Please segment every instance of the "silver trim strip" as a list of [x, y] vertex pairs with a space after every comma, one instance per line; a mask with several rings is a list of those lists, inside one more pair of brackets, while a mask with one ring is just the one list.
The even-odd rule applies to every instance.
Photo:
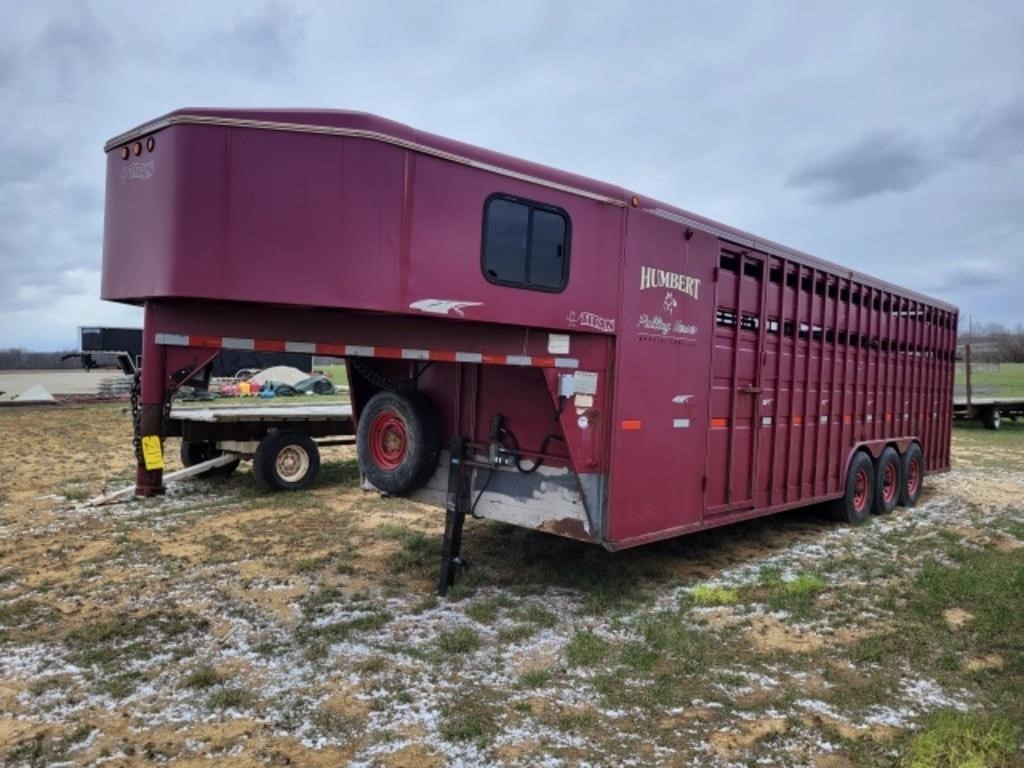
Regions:
[[226, 349], [251, 350], [255, 350], [255, 340], [242, 338], [222, 337], [222, 341], [221, 348]]
[[285, 342], [285, 351], [291, 353], [316, 354], [316, 345], [312, 343], [300, 342], [290, 342]]
[[150, 122], [110, 139], [103, 147], [106, 152], [146, 134], [176, 125], [202, 125], [325, 135], [372, 140], [400, 147], [451, 162], [575, 195], [607, 204], [625, 208], [626, 202], [585, 190], [465, 157], [379, 132], [339, 127], [247, 119], [192, 115], [176, 115]]
[[176, 334], [157, 333], [155, 336], [155, 343], [159, 345], [184, 346], [189, 346], [189, 336]]

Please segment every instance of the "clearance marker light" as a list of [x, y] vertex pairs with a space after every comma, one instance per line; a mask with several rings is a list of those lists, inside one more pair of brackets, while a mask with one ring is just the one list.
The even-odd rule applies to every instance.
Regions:
[[137, 156], [141, 154], [142, 146], [141, 142], [137, 141], [132, 145], [132, 150], [133, 154]]
[[128, 159], [130, 152], [128, 146], [123, 146], [120, 151], [121, 159], [125, 160]]

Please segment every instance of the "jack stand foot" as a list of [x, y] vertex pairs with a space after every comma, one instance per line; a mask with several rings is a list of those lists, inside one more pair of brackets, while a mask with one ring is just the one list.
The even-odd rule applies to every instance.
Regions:
[[469, 497], [468, 478], [463, 463], [469, 442], [463, 437], [452, 438], [450, 453], [445, 532], [444, 536], [438, 594], [445, 597], [449, 589], [454, 585], [457, 573], [461, 570], [468, 570], [469, 563], [461, 558], [462, 534], [466, 515], [469, 508]]

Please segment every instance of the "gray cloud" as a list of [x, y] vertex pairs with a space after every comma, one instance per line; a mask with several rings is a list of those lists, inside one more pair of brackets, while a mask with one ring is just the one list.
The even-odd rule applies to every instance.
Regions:
[[860, 141], [825, 158], [808, 164], [791, 176], [788, 183], [794, 187], [811, 189], [820, 201], [828, 203], [844, 202], [887, 192], [903, 192], [918, 186], [939, 170], [939, 163], [931, 157], [924, 146], [904, 135], [879, 133], [868, 136]]
[[254, 79], [264, 79], [287, 73], [301, 47], [305, 33], [305, 19], [295, 9], [287, 5], [271, 2], [264, 6], [241, 16], [226, 29], [215, 32], [202, 42], [200, 58], [210, 62], [214, 65]]
[[685, 7], [667, 0], [633, 6], [602, 0], [579, 6], [520, 0], [513, 14], [487, 4], [402, 2], [346, 4], [229, 0], [216, 4], [145, 4], [124, 0], [57, 0], [13, 6], [0, 28], [0, 302], [0, 343], [56, 347], [72, 343], [75, 325], [136, 318], [138, 313], [98, 301], [103, 222], [104, 140], [175, 107], [213, 105], [347, 108], [372, 112], [433, 132], [613, 182], [826, 258], [947, 299], [979, 319], [1015, 324], [1023, 318], [1017, 289], [1004, 277], [1024, 268], [1024, 151], [1024, 11], [1018, 3], [999, 0], [983, 15], [951, 0], [930, 2], [925, 26], [919, 8], [876, 0], [820, 10], [785, 0], [765, 9], [724, 5]]
[[824, 203], [840, 203], [889, 192], [907, 192], [960, 162], [1002, 163], [1024, 153], [1024, 99], [993, 109], [979, 112], [962, 121], [945, 135], [939, 135], [930, 142], [901, 133], [874, 133], [825, 157], [805, 164], [787, 179], [788, 186], [810, 190], [817, 200]]

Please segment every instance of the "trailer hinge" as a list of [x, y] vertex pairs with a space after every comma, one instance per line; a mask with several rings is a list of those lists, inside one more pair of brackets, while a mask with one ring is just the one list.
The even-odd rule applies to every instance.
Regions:
[[706, 475], [702, 477], [702, 491], [707, 491], [707, 486], [708, 478]]
[[717, 283], [719, 279], [719, 276], [720, 268], [716, 266], [716, 267], [713, 268], [713, 276], [712, 281]]

